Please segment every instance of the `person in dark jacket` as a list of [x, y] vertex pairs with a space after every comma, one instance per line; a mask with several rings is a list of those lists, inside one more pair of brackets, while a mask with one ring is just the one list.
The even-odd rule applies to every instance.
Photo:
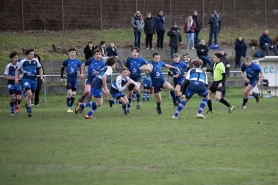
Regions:
[[268, 56], [269, 54], [269, 50], [273, 50], [276, 55], [278, 56], [277, 46], [275, 44], [274, 46], [272, 40], [269, 36], [269, 34], [268, 30], [265, 30], [263, 34], [261, 35], [259, 39], [260, 43], [260, 48], [265, 51], [265, 56]]
[[89, 41], [85, 48], [84, 49], [85, 59], [87, 60], [93, 56], [94, 46], [92, 42], [93, 41]]
[[167, 35], [170, 36], [170, 41], [169, 46], [171, 49], [171, 57], [173, 60], [173, 54], [178, 52], [178, 47], [182, 40], [181, 39], [180, 29], [177, 27], [177, 23], [175, 22], [174, 21], [173, 26], [168, 32]]
[[164, 36], [166, 29], [166, 21], [164, 16], [163, 15], [163, 11], [160, 10], [158, 14], [154, 18], [154, 23], [157, 35], [157, 45], [158, 49], [164, 49], [163, 45], [164, 40]]
[[153, 19], [150, 12], [149, 13], [148, 11], [147, 16], [144, 20], [144, 32], [146, 36], [146, 49], [149, 49], [148, 45], [149, 47], [150, 45], [150, 49], [154, 50], [152, 46], [153, 33], [154, 35], [155, 33], [155, 28]]
[[208, 44], [209, 48], [212, 44], [212, 39], [214, 35], [214, 45], [217, 45], [218, 39], [218, 34], [220, 33], [221, 27], [221, 20], [219, 15], [218, 15], [216, 10], [214, 10], [214, 12], [210, 18], [208, 23], [210, 26], [209, 42]]
[[222, 98], [224, 99], [226, 96], [227, 78], [230, 76], [230, 64], [228, 59], [227, 58], [227, 54], [221, 49], [220, 48], [219, 53], [223, 54], [222, 55], [222, 59], [221, 60], [225, 67], [226, 75], [226, 82], [224, 87], [222, 91]]
[[198, 16], [197, 17], [197, 13], [196, 9], [193, 13], [192, 18], [195, 23], [196, 26], [194, 34], [194, 47], [196, 48], [198, 46], [199, 40], [198, 38], [200, 30], [201, 30], [202, 26], [202, 24]]
[[[32, 104], [34, 104], [36, 106], [40, 105], [39, 104], [39, 96], [42, 86], [42, 81], [40, 77], [41, 76], [37, 77], [37, 85], [34, 97], [32, 97]], [[41, 68], [43, 72], [43, 76], [44, 74], [44, 69], [41, 63], [41, 59], [39, 55], [38, 54], [34, 54], [34, 58], [37, 58], [41, 65]], [[37, 67], [36, 71], [36, 75], [40, 75], [40, 74], [39, 70], [40, 71]]]
[[237, 40], [235, 44], [234, 51], [235, 49], [235, 68], [238, 68], [236, 67], [240, 68], [241, 66], [241, 57], [244, 57], [245, 59], [246, 55], [247, 47], [245, 42], [244, 41], [244, 40], [240, 35], [237, 39]]
[[136, 12], [132, 18], [131, 23], [132, 27], [133, 25], [134, 32], [134, 36], [135, 38], [134, 43], [134, 47], [136, 47], [140, 49], [140, 47], [141, 33], [144, 28], [144, 22], [142, 18], [142, 13], [141, 15], [140, 11], [136, 11]]
[[203, 62], [203, 67], [206, 67], [207, 62], [211, 68], [213, 64], [213, 63], [208, 56], [209, 49], [207, 45], [206, 45], [204, 40], [202, 39], [199, 43], [199, 45], [197, 45], [197, 55]]
[[117, 55], [118, 55], [116, 47], [114, 43], [112, 41], [107, 48], [106, 51], [107, 51], [107, 55], [108, 57], [113, 56], [115, 57], [117, 61], [116, 70], [118, 71], [124, 67], [123, 61], [120, 59], [119, 58]]

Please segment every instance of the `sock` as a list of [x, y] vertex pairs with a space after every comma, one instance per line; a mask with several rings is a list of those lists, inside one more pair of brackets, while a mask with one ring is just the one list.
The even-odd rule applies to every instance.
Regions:
[[67, 98], [67, 106], [70, 107], [72, 106], [70, 106], [71, 102], [71, 98]]
[[201, 102], [198, 112], [198, 114], [202, 114], [203, 110], [207, 104], [208, 100], [207, 98], [203, 98], [203, 100]]
[[222, 98], [224, 99], [225, 98], [225, 94], [222, 94]]
[[114, 103], [121, 104], [123, 104], [118, 100], [114, 100], [113, 99]]
[[160, 107], [161, 103], [162, 102], [157, 102], [157, 107]]
[[254, 92], [252, 92], [252, 96], [257, 97], [258, 95], [258, 93]]
[[147, 92], [146, 97], [147, 95], [147, 100], [151, 99], [150, 98], [150, 92]]
[[242, 106], [245, 106], [247, 104], [248, 100], [248, 99], [243, 98], [243, 102]]
[[71, 101], [70, 106], [71, 108], [73, 104], [75, 99], [74, 97], [69, 98], [71, 99], [70, 103]]
[[[92, 102], [87, 102], [89, 103], [81, 104], [81, 106], [82, 108], [87, 107], [92, 107]], [[82, 107], [82, 105], [83, 105], [83, 106]]]
[[130, 107], [130, 103], [126, 104], [129, 106], [127, 106], [129, 110], [131, 106]]
[[90, 102], [92, 103], [92, 107], [88, 113], [87, 114], [88, 116], [92, 116], [92, 115], [96, 110], [97, 109], [96, 102]]
[[176, 96], [176, 102], [180, 103], [180, 96]]
[[220, 102], [228, 107], [232, 107], [231, 106], [225, 99], [221, 98], [219, 102]]
[[207, 103], [209, 110], [210, 111], [212, 111], [212, 104], [210, 98]]
[[145, 91], [143, 91], [143, 95], [142, 98], [145, 99], [147, 94], [147, 92]]
[[137, 98], [137, 102], [140, 102], [140, 94], [136, 94]]
[[86, 96], [82, 94], [83, 95], [79, 98], [78, 102], [82, 102], [85, 98]]
[[187, 102], [184, 100], [182, 100], [179, 104], [175, 113], [174, 114], [175, 117], [179, 117], [178, 116], [180, 112], [186, 104]]
[[124, 111], [125, 114], [127, 110], [126, 109], [126, 105], [122, 105], [122, 108]]
[[15, 111], [15, 103], [14, 102], [10, 102], [10, 107], [11, 113], [14, 113]]
[[132, 99], [130, 97], [128, 100], [130, 104]]
[[173, 103], [175, 106], [176, 102], [176, 97], [174, 91], [170, 91], [171, 96], [172, 96]]

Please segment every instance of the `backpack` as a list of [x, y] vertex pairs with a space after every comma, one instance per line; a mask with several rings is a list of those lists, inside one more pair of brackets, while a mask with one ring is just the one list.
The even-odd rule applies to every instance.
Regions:
[[262, 50], [259, 51], [254, 54], [254, 57], [260, 58], [265, 56], [265, 52]]

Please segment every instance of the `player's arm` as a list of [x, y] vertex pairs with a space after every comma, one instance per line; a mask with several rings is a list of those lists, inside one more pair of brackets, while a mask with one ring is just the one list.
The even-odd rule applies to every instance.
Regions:
[[15, 84], [19, 84], [18, 79], [19, 81], [18, 75], [20, 68], [17, 68], [15, 71], [15, 75], [14, 79], [15, 77], [14, 81], [15, 79]]
[[83, 80], [84, 77], [85, 65], [85, 63], [82, 63], [81, 68], [81, 72], [80, 76]]
[[258, 82], [257, 81], [257, 86], [260, 86], [261, 84], [261, 80], [262, 82], [263, 76], [264, 74], [262, 70], [260, 72], [260, 76]]
[[139, 70], [144, 71], [152, 72], [151, 71], [150, 67], [147, 66], [147, 65], [144, 65], [140, 67]]
[[10, 76], [9, 73], [9, 66], [6, 66], [4, 74], [4, 79], [9, 80], [15, 80], [15, 77], [14, 76]]
[[166, 67], [169, 68], [178, 70], [179, 74], [180, 72], [179, 68], [173, 66], [168, 64], [165, 64]]
[[43, 71], [42, 67], [39, 68], [40, 77], [42, 84], [44, 82]]
[[182, 86], [182, 94], [185, 95], [186, 90], [189, 83], [190, 75], [190, 71], [192, 70], [189, 70], [188, 75], [187, 75], [183, 85]]

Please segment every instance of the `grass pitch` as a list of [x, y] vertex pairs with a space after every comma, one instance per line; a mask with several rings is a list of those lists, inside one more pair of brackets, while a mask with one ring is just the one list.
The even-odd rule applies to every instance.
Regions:
[[181, 113], [178, 120], [170, 119], [175, 111], [170, 100], [167, 99], [167, 92], [163, 91], [162, 115], [157, 115], [155, 108], [156, 104], [154, 98], [149, 102], [142, 102], [142, 108], [138, 110], [133, 102], [130, 116], [124, 116], [120, 105], [114, 105], [111, 109], [107, 101], [93, 114], [97, 119], [85, 120], [82, 114], [66, 113], [66, 95], [48, 96], [46, 106], [33, 107], [33, 116], [28, 118], [25, 108], [21, 108], [21, 114], [9, 116], [9, 97], [0, 97], [0, 184], [80, 184], [96, 184], [103, 185], [108, 184], [135, 185], [158, 184], [240, 184], [244, 185], [265, 184], [278, 184], [278, 171], [277, 112], [278, 98], [262, 98], [258, 104], [254, 99], [249, 99], [246, 110], [241, 110], [242, 94], [243, 89], [227, 89], [227, 99], [237, 108], [232, 114], [228, 114], [228, 109], [223, 105], [217, 102], [213, 102], [214, 114], [206, 115], [206, 119], [196, 119], [196, 115], [201, 98], [194, 96]]

